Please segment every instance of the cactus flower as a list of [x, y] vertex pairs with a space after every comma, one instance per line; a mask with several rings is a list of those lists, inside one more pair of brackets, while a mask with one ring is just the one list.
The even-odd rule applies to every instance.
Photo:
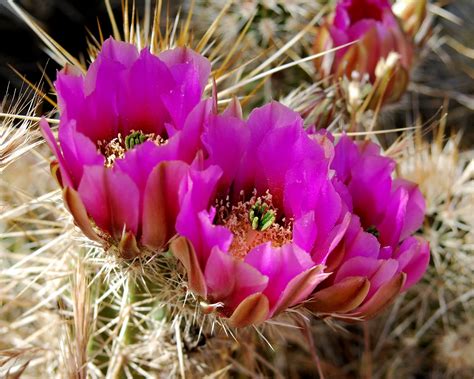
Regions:
[[[325, 24], [318, 29], [313, 48], [314, 53], [320, 53], [334, 47], [338, 47], [356, 41], [351, 45], [342, 48], [331, 54], [326, 54], [322, 57], [315, 60], [315, 65], [319, 75], [323, 78], [333, 75], [335, 80], [344, 76], [351, 79], [354, 72], [362, 76], [367, 75], [371, 84], [382, 86], [379, 90], [384, 102], [397, 101], [405, 90], [408, 83], [409, 72], [412, 64], [413, 50], [411, 38], [405, 34], [392, 10], [389, 0], [339, 0], [334, 13], [327, 18]], [[392, 62], [392, 65], [387, 65], [382, 62]]]
[[392, 159], [382, 156], [377, 145], [368, 141], [357, 143], [344, 135], [335, 147], [335, 156], [331, 167], [337, 172], [335, 180], [345, 204], [352, 213], [350, 225], [343, 239], [327, 261], [327, 271], [334, 273], [320, 286], [308, 307], [315, 312], [335, 314], [345, 318], [358, 317], [369, 319], [385, 308], [401, 291], [405, 291], [419, 280], [426, 270], [430, 255], [428, 243], [420, 237], [411, 235], [420, 228], [424, 218], [425, 204], [423, 197], [415, 184], [402, 179], [391, 179], [395, 164]]
[[343, 207], [341, 199], [332, 183], [329, 166], [333, 149], [324, 139], [314, 140], [304, 131], [301, 117], [281, 104], [274, 102], [251, 112], [248, 121], [241, 120], [238, 104], [234, 103], [226, 114], [234, 114], [233, 122], [211, 122], [202, 136], [207, 153], [207, 170], [191, 173], [187, 186], [183, 188], [182, 208], [177, 220], [177, 231], [182, 236], [172, 243], [171, 250], [182, 262], [188, 273], [189, 288], [203, 299], [205, 309], [228, 319], [230, 325], [237, 327], [261, 323], [291, 307], [299, 305], [327, 275], [322, 271], [328, 256], [342, 238], [350, 218]]
[[178, 212], [177, 194], [181, 179], [185, 178], [190, 164], [194, 159], [200, 143], [200, 130], [204, 119], [211, 109], [211, 101], [200, 101], [210, 73], [210, 62], [188, 48], [178, 48], [153, 55], [146, 48], [139, 53], [134, 45], [109, 39], [103, 45], [100, 53], [84, 75], [74, 68], [67, 66], [58, 75], [55, 85], [58, 96], [60, 119], [57, 143], [45, 119], [41, 123], [42, 132], [57, 160], [51, 166], [63, 189], [64, 200], [76, 223], [89, 238], [101, 242], [106, 248], [116, 247], [123, 258], [132, 258], [147, 250], [162, 250], [175, 232], [175, 219]]

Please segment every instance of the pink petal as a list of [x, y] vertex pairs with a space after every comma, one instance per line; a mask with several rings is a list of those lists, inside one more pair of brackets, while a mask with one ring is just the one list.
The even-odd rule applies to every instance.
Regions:
[[352, 170], [352, 179], [349, 185], [349, 189], [352, 195], [354, 210], [360, 217], [364, 227], [368, 227], [372, 225], [376, 225], [380, 222], [382, 218], [390, 197], [391, 185], [392, 182], [391, 175], [395, 164], [393, 160], [380, 156], [368, 155], [355, 164]]
[[316, 287], [320, 283], [330, 275], [329, 273], [323, 273], [323, 266], [315, 266], [299, 274], [290, 281], [276, 303], [270, 310], [269, 318], [287, 309], [288, 308], [299, 304], [306, 300]]
[[371, 284], [369, 292], [366, 299], [370, 299], [373, 294], [384, 284], [393, 278], [398, 272], [398, 264], [397, 260], [393, 259], [386, 260], [382, 260], [381, 264], [376, 272], [369, 278]]
[[361, 257], [378, 258], [380, 247], [380, 245], [376, 237], [369, 233], [365, 232], [361, 227], [359, 218], [357, 216], [353, 215], [346, 235], [344, 239], [344, 247], [346, 252], [345, 257], [346, 260], [359, 256]]
[[402, 240], [409, 236], [421, 227], [425, 216], [425, 211], [426, 207], [424, 198], [416, 184], [402, 179], [396, 179], [393, 183], [394, 188], [404, 188], [408, 194], [408, 199], [406, 213], [400, 238]]
[[351, 169], [354, 164], [359, 161], [359, 152], [357, 146], [353, 140], [349, 137], [347, 135], [343, 134], [335, 147], [335, 154], [331, 166], [337, 173], [337, 178], [342, 182], [347, 184], [352, 176]]
[[187, 48], [180, 47], [173, 50], [166, 51], [160, 54], [159, 58], [167, 64], [177, 84], [173, 90], [163, 96], [163, 100], [167, 107], [175, 124], [182, 127], [188, 113], [199, 103], [210, 73], [210, 64], [206, 58]]
[[[289, 155], [288, 150], [293, 151], [288, 147], [295, 142], [300, 135], [304, 134], [303, 128], [303, 120], [299, 114], [277, 102], [271, 102], [271, 103], [252, 111], [249, 117], [247, 124], [251, 134], [250, 143], [246, 156], [240, 158], [241, 160], [240, 165], [241, 169], [236, 180], [234, 192], [239, 193], [242, 189], [252, 191], [255, 187], [256, 179], [261, 178], [260, 183], [262, 187], [266, 187], [263, 191], [268, 189], [268, 181], [272, 181], [274, 188], [279, 182], [281, 189], [284, 170], [290, 164], [284, 161], [278, 150], [273, 149], [278, 138], [291, 138], [291, 140], [286, 140], [286, 144], [278, 146], [278, 148], [284, 146], [284, 150], [283, 155]], [[280, 171], [276, 170], [269, 161], [274, 160], [273, 156], [278, 156], [277, 160], [284, 165]], [[267, 180], [261, 171], [268, 171], [277, 175]], [[279, 134], [273, 137], [271, 141], [266, 140], [270, 132]], [[266, 147], [261, 148], [262, 143], [265, 142]], [[268, 151], [272, 156], [265, 156]], [[284, 129], [283, 132], [278, 133], [279, 129]], [[267, 170], [262, 164], [268, 166]], [[263, 149], [259, 153], [257, 149]], [[259, 161], [263, 158], [263, 162]], [[273, 165], [277, 164], [273, 161]]]
[[187, 117], [184, 126], [179, 127], [179, 126], [171, 124], [166, 124], [166, 128], [168, 136], [168, 143], [162, 147], [166, 147], [169, 145], [173, 144], [180, 160], [183, 160], [189, 163], [195, 159], [197, 150], [202, 148], [201, 136], [205, 127], [209, 124], [209, 120], [212, 116], [212, 101], [208, 99], [200, 102], [191, 112]]
[[60, 168], [62, 183], [65, 187], [75, 188], [70, 175], [64, 158], [52, 133], [48, 123], [43, 117], [40, 122], [40, 129], [42, 134], [51, 150], [56, 157]]
[[409, 237], [403, 242], [394, 254], [394, 258], [398, 260], [399, 264], [399, 271], [405, 272], [407, 276], [406, 281], [402, 290], [406, 290], [418, 282], [424, 274], [429, 264], [430, 256], [429, 243], [421, 238], [419, 237]]
[[121, 41], [117, 41], [111, 37], [104, 41], [101, 51], [99, 55], [101, 58], [114, 61], [119, 63], [128, 68], [132, 66], [134, 62], [138, 59], [138, 51], [135, 45], [133, 44]]
[[86, 165], [104, 165], [104, 158], [97, 150], [97, 148], [93, 142], [87, 137], [84, 134], [77, 132], [76, 121], [73, 120], [66, 124], [61, 123], [59, 130], [59, 139], [64, 158], [67, 163], [72, 178], [77, 189], [83, 173], [83, 167]]
[[176, 160], [180, 159], [177, 144], [178, 140], [172, 139], [174, 140], [162, 146], [157, 146], [153, 141], [147, 141], [126, 152], [123, 159], [117, 159], [114, 163], [115, 167], [129, 176], [134, 181], [141, 192], [144, 192], [151, 171], [161, 162]]
[[[310, 211], [316, 209], [319, 215], [324, 213], [325, 217], [317, 217], [318, 228], [321, 229], [320, 233], [328, 232], [334, 225], [340, 216], [341, 206], [341, 202], [340, 197], [329, 179], [328, 159], [307, 159], [295, 161], [288, 157], [288, 162], [289, 166], [284, 176], [284, 202], [286, 214], [292, 217], [297, 218]], [[307, 153], [311, 154], [311, 148]]]
[[348, 260], [344, 262], [338, 270], [336, 274], [334, 282], [337, 283], [348, 277], [360, 276], [363, 277], [371, 278], [373, 274], [377, 271], [382, 263], [383, 262], [375, 258], [365, 257], [356, 257]]
[[208, 294], [214, 302], [224, 302], [224, 312], [227, 313], [231, 310], [232, 311], [248, 296], [262, 291], [267, 286], [268, 280], [266, 276], [250, 265], [234, 258], [217, 247], [214, 247], [207, 262], [204, 273], [208, 290]]
[[239, 168], [238, 160], [243, 156], [248, 147], [250, 134], [248, 129], [243, 121], [235, 117], [217, 116], [212, 116], [206, 129], [202, 137], [202, 141], [209, 155], [207, 164], [219, 166], [223, 170], [223, 174], [220, 185], [227, 190], [234, 179]]
[[87, 166], [84, 170], [83, 176], [78, 189], [81, 198], [89, 214], [99, 227], [111, 234], [113, 238], [120, 240], [124, 231], [130, 231], [135, 235], [138, 229], [139, 201], [139, 192], [134, 182], [125, 174], [108, 169], [103, 166]]
[[237, 118], [242, 120], [243, 118], [243, 113], [241, 105], [238, 99], [234, 97], [231, 101], [226, 109], [223, 113], [224, 116]]
[[293, 241], [302, 249], [308, 252], [311, 252], [314, 246], [317, 236], [317, 226], [315, 220], [315, 212], [311, 211], [302, 217], [296, 219], [293, 225]]
[[181, 209], [177, 218], [176, 227], [177, 232], [189, 239], [192, 243], [198, 257], [201, 267], [204, 268], [213, 247], [218, 246], [225, 251], [228, 249], [232, 240], [232, 234], [227, 228], [213, 224], [215, 213], [212, 208], [209, 213], [210, 203], [214, 198], [214, 193], [216, 190], [216, 186], [222, 172], [221, 169], [215, 166], [211, 166], [203, 171], [191, 170], [188, 180], [184, 182], [179, 191], [179, 195], [181, 200]]
[[273, 247], [270, 242], [258, 246], [250, 251], [246, 256], [244, 261], [254, 267], [263, 275], [267, 276], [269, 281], [267, 287], [263, 292], [269, 300], [270, 305], [270, 309], [273, 309], [278, 300], [292, 279], [298, 275], [314, 266], [314, 264], [309, 254], [302, 250], [294, 244], [289, 243], [281, 247]]
[[180, 67], [183, 65], [188, 65], [192, 67], [198, 74], [199, 82], [201, 87], [204, 88], [208, 81], [211, 70], [211, 66], [209, 61], [201, 55], [190, 49], [185, 47], [180, 47], [170, 50], [166, 50], [159, 54], [159, 58], [166, 63], [168, 67], [172, 70], [176, 67]]
[[67, 124], [69, 120], [80, 118], [85, 97], [84, 88], [84, 77], [80, 72], [76, 72], [69, 66], [67, 66], [57, 74], [57, 78], [55, 84], [58, 100], [59, 109], [61, 110], [61, 122]]
[[162, 249], [176, 232], [175, 227], [177, 216], [180, 210], [179, 197], [179, 189], [182, 182], [186, 177], [189, 171], [189, 166], [183, 162], [179, 161], [169, 161], [161, 163], [155, 167], [149, 176], [144, 193], [142, 229], [142, 236], [141, 240], [144, 245], [154, 249]]
[[390, 197], [384, 217], [381, 223], [377, 227], [380, 234], [379, 240], [380, 240], [382, 246], [390, 246], [394, 247], [399, 244], [400, 236], [404, 223], [407, 209], [408, 195], [405, 189], [400, 187], [401, 188], [396, 189], [394, 193]]
[[86, 76], [85, 83], [86, 96], [82, 105], [77, 121], [77, 130], [87, 136], [95, 143], [102, 141], [109, 141], [116, 137], [118, 133], [119, 122], [118, 117], [119, 112], [118, 97], [126, 74], [125, 67], [116, 61], [104, 60], [99, 57], [89, 69]]
[[164, 123], [171, 121], [168, 110], [164, 105], [161, 98], [175, 88], [176, 84], [171, 73], [165, 64], [159, 58], [152, 54], [145, 48], [140, 54], [139, 58], [134, 62], [121, 86], [118, 95], [118, 101], [121, 121], [120, 126], [120, 130], [123, 136], [127, 135], [133, 130], [139, 129], [145, 133], [153, 133], [160, 136], [164, 136]]
[[346, 213], [342, 219], [342, 221], [336, 225], [334, 227], [330, 232], [325, 234], [322, 239], [318, 242], [313, 250], [312, 255], [313, 261], [318, 264], [326, 264], [327, 261], [331, 254], [336, 248], [343, 238], [350, 223], [351, 217], [351, 213]]

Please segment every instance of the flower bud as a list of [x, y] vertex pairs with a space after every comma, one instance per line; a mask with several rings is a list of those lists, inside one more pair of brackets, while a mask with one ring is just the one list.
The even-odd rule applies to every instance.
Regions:
[[411, 37], [414, 38], [419, 31], [426, 17], [427, 11], [426, 13], [427, 4], [427, 0], [397, 0], [394, 4], [392, 9], [394, 13], [399, 19], [405, 32]]
[[411, 38], [404, 32], [392, 10], [390, 3], [386, 0], [339, 0], [334, 13], [327, 18], [325, 23], [319, 28], [313, 47], [314, 53], [322, 53], [327, 50], [350, 44], [315, 60], [315, 65], [319, 76], [323, 78], [332, 75], [335, 81], [342, 77], [351, 78], [354, 71], [362, 75], [367, 74], [375, 90], [371, 102], [371, 108], [377, 107], [379, 100], [383, 103], [395, 101], [399, 99], [405, 90], [408, 83], [408, 76], [413, 60], [413, 48]]

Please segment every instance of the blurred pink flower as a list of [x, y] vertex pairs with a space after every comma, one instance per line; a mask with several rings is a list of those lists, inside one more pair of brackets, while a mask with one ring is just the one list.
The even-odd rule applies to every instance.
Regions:
[[336, 81], [343, 76], [351, 78], [353, 72], [368, 76], [373, 85], [376, 81], [378, 76], [388, 75], [388, 82], [383, 90], [384, 101], [396, 101], [405, 91], [413, 58], [413, 48], [411, 38], [405, 34], [392, 10], [390, 2], [386, 0], [339, 0], [334, 13], [326, 19], [325, 24], [318, 29], [313, 48], [315, 54], [356, 41], [354, 44], [340, 49], [333, 54], [327, 54], [315, 60], [316, 68], [320, 77], [327, 77], [333, 74]]

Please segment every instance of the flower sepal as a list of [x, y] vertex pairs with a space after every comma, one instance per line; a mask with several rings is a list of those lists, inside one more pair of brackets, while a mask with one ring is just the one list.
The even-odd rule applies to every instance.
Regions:
[[[189, 289], [194, 293], [202, 298], [206, 298], [207, 294], [207, 289], [203, 272], [200, 267], [197, 255], [191, 243], [187, 238], [181, 236], [172, 240], [170, 244], [170, 251], [182, 264], [187, 274], [187, 280]], [[218, 308], [213, 309], [213, 307], [207, 306], [203, 309], [209, 309], [209, 313]]]
[[400, 272], [390, 280], [381, 286], [377, 292], [364, 304], [350, 313], [346, 315], [347, 319], [356, 318], [360, 318], [364, 320], [369, 320], [375, 317], [392, 304], [395, 299], [402, 290], [407, 276], [404, 272]]
[[399, 19], [405, 32], [414, 39], [420, 39], [422, 38], [417, 36], [423, 24], [426, 19], [427, 13], [427, 0], [398, 0], [393, 4], [393, 9], [394, 13]]
[[261, 293], [254, 293], [243, 300], [228, 319], [229, 326], [238, 328], [253, 325], [258, 325], [264, 322], [268, 318], [270, 305], [267, 297]]
[[64, 202], [67, 208], [73, 217], [75, 224], [79, 227], [86, 237], [94, 241], [101, 241], [99, 236], [94, 229], [89, 218], [85, 207], [77, 191], [70, 187], [65, 187], [62, 192]]
[[368, 294], [370, 286], [370, 281], [364, 277], [349, 277], [334, 285], [316, 292], [305, 305], [311, 311], [317, 314], [343, 314], [352, 311], [360, 305]]
[[[324, 23], [318, 28], [313, 45], [313, 53], [324, 53], [330, 49], [340, 47], [337, 51], [325, 54], [314, 60], [317, 77], [331, 84], [340, 85], [342, 98], [346, 100], [351, 111], [363, 112], [367, 109], [374, 110], [382, 104], [398, 101], [406, 89], [408, 82], [408, 76], [413, 64], [414, 50], [415, 45], [410, 35], [405, 32], [393, 11], [392, 6], [388, 0], [339, 0], [333, 13], [325, 19]], [[392, 58], [397, 55], [396, 61]]]

